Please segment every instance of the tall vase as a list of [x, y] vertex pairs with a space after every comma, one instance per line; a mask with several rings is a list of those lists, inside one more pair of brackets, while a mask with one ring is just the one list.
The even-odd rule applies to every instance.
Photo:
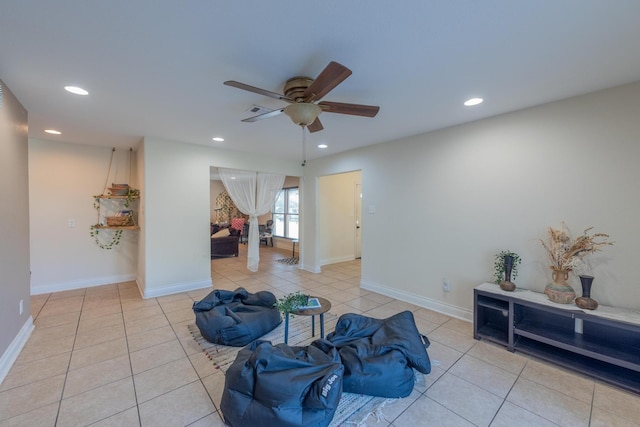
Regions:
[[515, 291], [516, 285], [511, 282], [511, 276], [514, 260], [513, 256], [505, 255], [504, 260], [505, 278], [500, 284], [500, 288], [506, 291]]
[[552, 282], [546, 286], [544, 292], [550, 301], [563, 304], [569, 304], [575, 299], [576, 295], [574, 290], [567, 282], [570, 270], [559, 270], [552, 267]]
[[590, 297], [591, 288], [594, 277], [586, 275], [580, 275], [579, 277], [581, 282], [582, 290], [582, 296], [575, 300], [576, 305], [581, 308], [591, 310], [595, 310], [598, 306], [598, 302], [594, 300]]

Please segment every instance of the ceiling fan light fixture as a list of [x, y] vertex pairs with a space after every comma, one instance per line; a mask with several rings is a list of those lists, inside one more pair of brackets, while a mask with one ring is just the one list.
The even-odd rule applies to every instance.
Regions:
[[314, 122], [322, 110], [318, 105], [310, 103], [295, 103], [291, 104], [284, 108], [284, 113], [288, 115], [295, 124], [302, 126], [307, 126]]

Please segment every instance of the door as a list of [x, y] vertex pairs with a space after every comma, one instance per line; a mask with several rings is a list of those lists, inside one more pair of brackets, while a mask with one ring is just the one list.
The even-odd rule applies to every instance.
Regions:
[[361, 183], [355, 183], [355, 195], [354, 199], [355, 201], [355, 255], [356, 259], [361, 259], [361, 217], [362, 195]]

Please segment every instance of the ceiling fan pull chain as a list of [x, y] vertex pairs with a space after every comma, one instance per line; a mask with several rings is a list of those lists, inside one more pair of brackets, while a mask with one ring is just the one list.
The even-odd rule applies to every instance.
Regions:
[[301, 126], [302, 130], [303, 138], [302, 137], [303, 143], [303, 160], [301, 166], [303, 166], [303, 168], [306, 164], [306, 139], [305, 126], [303, 125]]

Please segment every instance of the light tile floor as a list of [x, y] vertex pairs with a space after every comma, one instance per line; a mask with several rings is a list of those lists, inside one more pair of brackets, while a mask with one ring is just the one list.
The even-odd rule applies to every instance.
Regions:
[[[32, 296], [32, 313], [36, 328], [16, 362], [0, 387], [0, 426], [223, 426], [218, 410], [224, 379], [189, 334], [186, 326], [194, 321], [192, 302], [206, 296], [210, 289], [142, 300], [134, 282]], [[396, 427], [417, 426], [640, 426], [640, 397], [607, 385], [474, 339], [470, 323], [359, 288], [360, 261], [324, 266], [320, 275], [275, 262], [279, 258], [290, 256], [287, 251], [262, 247], [259, 273], [246, 271], [246, 246], [241, 245], [241, 257], [212, 260], [212, 275], [215, 288], [232, 289], [243, 287], [250, 291], [270, 290], [279, 296], [298, 290], [328, 298], [333, 303], [332, 312], [338, 315], [353, 312], [383, 318], [406, 309], [413, 311], [419, 330], [430, 338], [432, 344], [428, 351], [433, 364], [432, 373], [420, 382], [409, 397], [392, 402], [384, 408], [384, 419], [369, 417], [365, 426]]]

